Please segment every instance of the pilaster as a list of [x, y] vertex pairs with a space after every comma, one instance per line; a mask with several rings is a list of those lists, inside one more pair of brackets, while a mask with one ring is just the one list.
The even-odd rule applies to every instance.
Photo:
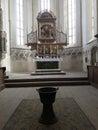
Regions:
[[2, 11], [1, 4], [1, 0], [0, 3], [0, 67], [1, 65], [2, 52], [2, 27], [3, 29], [2, 20]]
[[94, 34], [98, 34], [98, 0], [95, 0], [94, 3], [94, 20], [95, 18], [94, 25]]

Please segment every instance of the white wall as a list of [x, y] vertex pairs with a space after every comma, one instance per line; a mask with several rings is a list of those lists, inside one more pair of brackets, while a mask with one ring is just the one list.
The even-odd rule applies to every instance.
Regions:
[[92, 28], [91, 23], [91, 2], [88, 0], [84, 1], [86, 0], [82, 0], [82, 39], [83, 45], [87, 43], [91, 38], [92, 40], [92, 35], [91, 26]]
[[[97, 39], [93, 37], [92, 39], [91, 23], [91, 4], [90, 0], [82, 0], [82, 37], [83, 53], [83, 70], [86, 71], [87, 71], [87, 65], [91, 65], [91, 49], [94, 47], [92, 46], [96, 46], [97, 42]], [[98, 13], [97, 9], [98, 11], [98, 4], [97, 0], [94, 0], [94, 32], [95, 34], [98, 33], [97, 31], [98, 23], [98, 16], [97, 11]], [[87, 58], [87, 62], [86, 63], [85, 58]]]
[[[15, 2], [17, 1], [13, 0], [1, 0], [2, 5], [1, 3], [1, 5], [3, 10], [3, 31], [6, 31], [7, 35], [7, 47], [6, 45], [7, 50], [5, 55], [3, 55], [1, 63], [1, 66], [5, 66], [6, 67], [6, 71], [8, 72], [12, 72], [14, 67], [13, 66], [15, 66], [15, 68], [22, 68], [21, 69], [21, 71], [23, 67], [17, 64], [17, 62], [16, 60], [16, 64], [13, 63], [15, 63], [12, 59], [11, 56], [11, 52], [10, 48], [16, 47], [17, 49], [17, 47], [20, 48], [29, 48], [25, 45], [27, 42], [27, 32], [28, 30], [28, 34], [32, 29], [32, 0], [24, 0], [24, 6], [25, 10], [24, 15], [25, 16], [24, 19], [24, 46], [17, 46], [16, 39], [16, 9]], [[25, 63], [24, 64], [26, 63], [21, 60], [19, 62], [21, 64]], [[28, 69], [30, 68], [29, 66]], [[16, 69], [14, 69], [16, 70], [18, 69]]]
[[23, 6], [24, 10], [24, 44], [28, 43], [27, 42], [27, 34], [31, 32], [33, 28], [32, 25], [33, 20], [32, 15], [33, 17], [32, 13], [33, 15], [33, 10], [32, 5], [32, 3], [33, 5], [32, 0], [24, 0], [24, 8]]
[[25, 59], [27, 60], [22, 59], [20, 60], [21, 59], [17, 60], [11, 61], [11, 72], [14, 73], [26, 73], [35, 72], [36, 68], [36, 64], [35, 63], [32, 59], [31, 57], [29, 58]]
[[75, 46], [82, 46], [82, 37], [81, 39], [82, 35], [82, 25], [80, 24], [82, 24], [81, 20], [83, 19], [81, 17], [82, 13], [81, 4], [81, 0], [76, 0], [76, 42]]
[[63, 59], [64, 60], [60, 62], [60, 69], [64, 71], [83, 71], [83, 70], [82, 63], [83, 65], [82, 60], [82, 55], [69, 55], [68, 57], [68, 55]]
[[[98, 47], [98, 40], [95, 38], [91, 40], [87, 43], [86, 43], [85, 47], [83, 51], [83, 67], [84, 71], [87, 71], [87, 65], [92, 65], [91, 62], [92, 58], [91, 60], [92, 56], [91, 58], [91, 52], [93, 47]], [[87, 63], [85, 60], [86, 56], [87, 58]]]
[[11, 22], [9, 17], [10, 13], [10, 11], [9, 7], [10, 1], [8, 0], [1, 0], [1, 7], [3, 11], [3, 31], [5, 31], [7, 35], [6, 37], [7, 39], [6, 46], [6, 50], [7, 48], [6, 54], [4, 54], [2, 58], [1, 65], [2, 67], [6, 67], [7, 71], [10, 72], [11, 71], [10, 60], [10, 40], [11, 42], [10, 35], [10, 30], [9, 25], [10, 27], [10, 22]]

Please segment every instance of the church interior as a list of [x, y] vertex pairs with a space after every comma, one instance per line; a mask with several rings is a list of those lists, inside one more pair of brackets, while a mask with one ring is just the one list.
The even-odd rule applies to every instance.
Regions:
[[98, 63], [98, 0], [0, 0], [0, 130], [98, 130]]

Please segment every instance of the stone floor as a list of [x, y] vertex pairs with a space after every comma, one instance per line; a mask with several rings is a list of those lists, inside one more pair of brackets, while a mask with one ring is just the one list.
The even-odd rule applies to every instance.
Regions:
[[[95, 126], [96, 130], [98, 130], [98, 89], [95, 88], [89, 85], [87, 86], [65, 86], [59, 87], [59, 91], [57, 93], [56, 98], [58, 98], [73, 97], [78, 104], [90, 120], [94, 126]], [[0, 94], [0, 130], [2, 130], [3, 127], [15, 110], [19, 104], [22, 100], [23, 99], [28, 99], [39, 98], [38, 91], [37, 93], [36, 88], [32, 87], [34, 88], [7, 88], [1, 91]], [[30, 78], [28, 74], [20, 74], [22, 75], [16, 74], [10, 74], [10, 78], [19, 78], [23, 77], [26, 78]], [[82, 73], [69, 73], [69, 76], [86, 76], [86, 74]]]

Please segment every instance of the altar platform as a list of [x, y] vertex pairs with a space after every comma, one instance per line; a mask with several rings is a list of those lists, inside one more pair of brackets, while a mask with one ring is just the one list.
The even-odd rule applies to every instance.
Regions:
[[65, 75], [66, 73], [65, 72], [60, 70], [61, 69], [37, 69], [36, 71], [31, 73], [31, 75]]

